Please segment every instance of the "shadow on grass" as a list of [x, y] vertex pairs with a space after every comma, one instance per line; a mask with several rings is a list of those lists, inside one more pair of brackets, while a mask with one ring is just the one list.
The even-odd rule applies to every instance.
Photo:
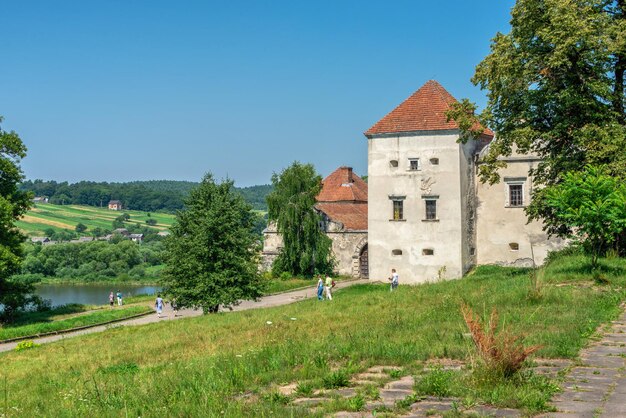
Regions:
[[18, 315], [13, 322], [3, 324], [3, 328], [13, 328], [32, 324], [52, 322], [54, 321], [53, 317], [60, 315], [66, 315], [85, 312], [87, 308], [81, 304], [68, 304], [49, 309], [47, 310], [31, 312], [25, 312]]

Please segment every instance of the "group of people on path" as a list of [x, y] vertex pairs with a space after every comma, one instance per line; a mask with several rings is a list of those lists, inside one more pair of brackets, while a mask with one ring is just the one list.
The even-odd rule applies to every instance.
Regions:
[[122, 306], [123, 304], [123, 297], [122, 293], [119, 289], [115, 295], [115, 296], [113, 291], [110, 292], [109, 297], [109, 303], [111, 308], [114, 308], [114, 302], [116, 296], [118, 306]]
[[324, 300], [325, 297], [328, 300], [332, 300], [332, 289], [336, 284], [334, 280], [328, 275], [326, 276], [325, 281], [320, 274], [318, 276], [317, 289], [317, 294], [318, 300]]
[[[332, 300], [332, 288], [335, 288], [336, 283], [328, 274], [324, 280], [321, 275], [318, 275], [317, 290], [317, 297], [320, 301], [325, 299]], [[392, 273], [388, 280], [390, 283], [390, 292], [398, 288], [399, 282], [399, 276], [395, 268], [392, 268], [391, 273]]]

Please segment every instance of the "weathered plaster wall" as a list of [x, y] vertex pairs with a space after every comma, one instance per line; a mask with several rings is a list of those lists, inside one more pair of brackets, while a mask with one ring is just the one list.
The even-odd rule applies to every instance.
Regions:
[[[501, 181], [493, 185], [483, 184], [476, 181], [477, 195], [477, 238], [476, 252], [478, 264], [491, 264], [525, 266], [533, 266], [533, 252], [536, 265], [542, 264], [549, 251], [564, 247], [564, 241], [559, 239], [548, 239], [547, 235], [542, 231], [542, 224], [538, 222], [527, 223], [527, 219], [524, 209], [530, 200], [530, 195], [534, 186], [532, 179], [528, 174], [529, 169], [538, 163], [538, 157], [515, 155], [506, 159], [508, 166], [500, 171]], [[524, 179], [523, 192], [524, 205], [520, 207], [511, 207], [508, 203], [507, 179]], [[518, 245], [519, 249], [515, 249], [514, 243]]]
[[[464, 206], [462, 195], [461, 176], [459, 161], [468, 159], [460, 156], [461, 148], [457, 142], [458, 131], [432, 131], [389, 136], [383, 135], [368, 139], [368, 233], [368, 242], [371, 280], [384, 280], [389, 277], [391, 268], [396, 268], [403, 283], [420, 283], [440, 277], [455, 278], [461, 277], [464, 271], [462, 248], [463, 236], [468, 233], [462, 222]], [[425, 196], [437, 198], [437, 221], [425, 221]], [[404, 197], [404, 221], [393, 221], [393, 203], [389, 196]], [[421, 167], [417, 172], [409, 170], [409, 158], [419, 158]], [[424, 255], [423, 250], [433, 250], [434, 255]], [[438, 164], [431, 163], [431, 158], [438, 158]], [[397, 168], [391, 164], [392, 159], [398, 162]], [[394, 250], [402, 251], [402, 255], [394, 255]]]

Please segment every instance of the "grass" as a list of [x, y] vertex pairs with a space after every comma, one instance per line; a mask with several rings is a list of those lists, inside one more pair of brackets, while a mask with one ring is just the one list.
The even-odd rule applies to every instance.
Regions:
[[[265, 294], [273, 294], [287, 291], [306, 287], [310, 287], [315, 290], [317, 283], [317, 279], [313, 278], [308, 279], [306, 278], [298, 278], [296, 277], [285, 280], [278, 278], [267, 279], [266, 286]], [[351, 277], [345, 276], [332, 277], [337, 282], [344, 280], [351, 279]]]
[[[1, 355], [0, 382], [5, 382], [6, 402], [0, 402], [0, 412], [20, 416], [136, 416], [149, 417], [172, 416], [324, 416], [341, 407], [360, 409], [363, 402], [332, 402], [316, 412], [291, 406], [285, 397], [274, 395], [276, 385], [305, 381], [300, 390], [309, 393], [326, 385], [343, 384], [344, 377], [373, 365], [398, 365], [410, 372], [418, 372], [424, 360], [440, 358], [468, 360], [475, 352], [459, 310], [462, 301], [485, 319], [495, 306], [508, 329], [527, 336], [526, 342], [543, 346], [536, 355], [551, 358], [575, 358], [597, 326], [617, 317], [626, 294], [626, 260], [605, 260], [607, 285], [588, 285], [591, 277], [583, 271], [586, 261], [571, 257], [553, 263], [546, 269], [541, 299], [528, 298], [528, 270], [482, 267], [464, 279], [411, 287], [402, 285], [397, 292], [390, 293], [386, 285], [358, 285], [336, 292], [332, 302], [305, 301], [281, 307], [211, 315], [136, 327], [114, 328], [103, 334], [92, 334]], [[555, 388], [554, 382], [523, 374], [516, 381], [484, 382], [477, 373], [471, 377], [435, 376], [438, 381], [417, 385], [420, 393], [436, 392], [469, 397], [468, 403], [486, 402], [502, 406], [515, 406], [531, 412], [546, 409], [546, 402]], [[455, 382], [465, 383], [468, 387], [462, 391]]]
[[[24, 219], [17, 222], [17, 226], [25, 233], [31, 236], [44, 236], [46, 229], [51, 228], [56, 231], [69, 230], [73, 231], [79, 222], [87, 226], [87, 235], [92, 228], [112, 229], [112, 221], [123, 213], [130, 214], [129, 223], [160, 230], [166, 230], [174, 223], [175, 215], [160, 213], [150, 213], [139, 211], [126, 210], [120, 211], [113, 211], [106, 208], [100, 208], [78, 205], [65, 205], [39, 204], [27, 213]], [[149, 219], [157, 220], [156, 226], [149, 226], [144, 222]]]
[[96, 310], [91, 310], [93, 307], [82, 305], [76, 305], [72, 304], [54, 308], [48, 311], [26, 313], [13, 323], [0, 327], [0, 340], [28, 336], [50, 332], [65, 330], [78, 327], [97, 324], [124, 318], [138, 314], [153, 311], [149, 306], [130, 306], [122, 308], [110, 309], [108, 307]]

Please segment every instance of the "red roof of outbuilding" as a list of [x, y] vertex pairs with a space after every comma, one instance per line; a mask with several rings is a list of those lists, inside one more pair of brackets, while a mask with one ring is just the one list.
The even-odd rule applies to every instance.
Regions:
[[340, 167], [324, 179], [322, 183], [322, 189], [316, 199], [318, 203], [314, 206], [319, 210], [323, 212], [332, 220], [336, 222], [341, 222], [346, 230], [367, 230], [367, 202], [368, 196], [367, 187], [367, 183], [354, 173], [351, 167]]
[[[429, 131], [458, 129], [457, 123], [452, 120], [448, 121], [446, 113], [457, 100], [435, 80], [430, 80], [412, 95], [365, 132], [366, 136], [378, 134], [418, 131]], [[487, 127], [482, 134], [491, 137], [495, 135]]]
[[367, 184], [360, 177], [353, 173], [352, 167], [340, 167], [324, 179], [322, 183], [322, 189], [316, 199], [319, 202], [357, 201], [362, 201], [367, 202], [368, 197], [367, 192]]

